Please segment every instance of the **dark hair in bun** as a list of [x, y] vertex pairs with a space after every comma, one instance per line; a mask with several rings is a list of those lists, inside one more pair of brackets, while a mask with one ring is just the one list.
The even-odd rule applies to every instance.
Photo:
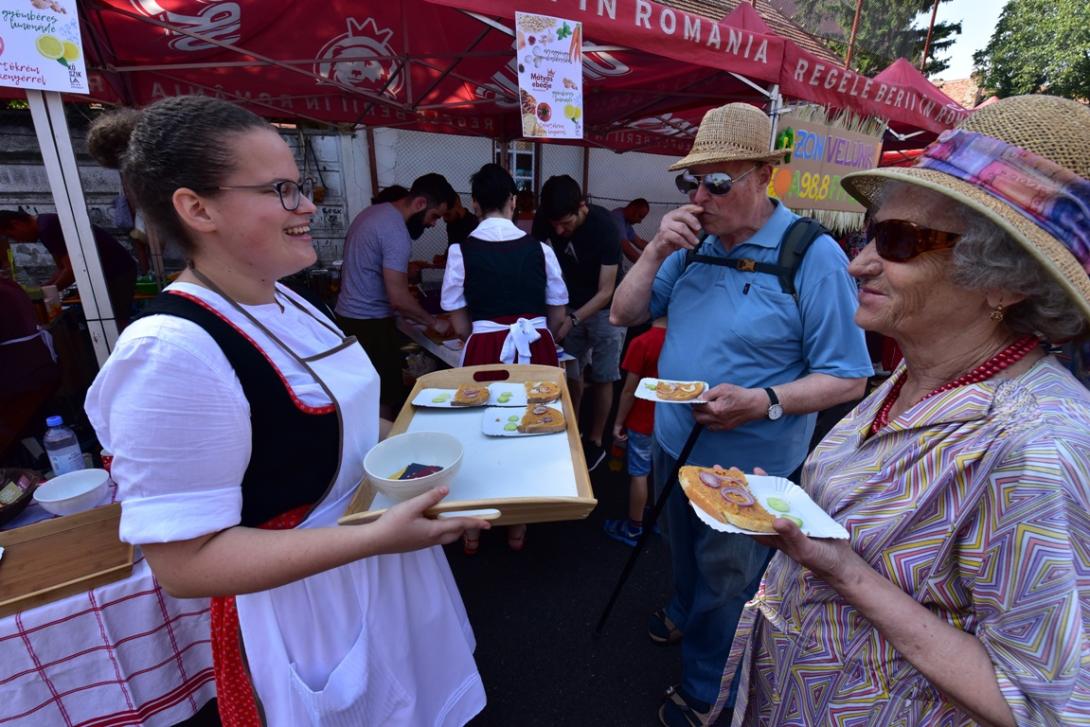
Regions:
[[[121, 173], [137, 207], [141, 210], [149, 227], [164, 242], [174, 242], [187, 252], [192, 251], [192, 242], [186, 229], [174, 210], [172, 195], [178, 188], [188, 188], [200, 193], [214, 193], [235, 167], [232, 137], [254, 129], [276, 130], [268, 122], [249, 111], [229, 102], [205, 96], [181, 96], [167, 98], [110, 122], [115, 128], [110, 135], [122, 139], [127, 124], [130, 131], [124, 152], [118, 156]], [[104, 137], [107, 122], [103, 121]]]
[[133, 129], [142, 112], [131, 108], [118, 108], [98, 116], [92, 123], [89, 129], [87, 139], [88, 150], [91, 155], [101, 166], [112, 169], [119, 169]]

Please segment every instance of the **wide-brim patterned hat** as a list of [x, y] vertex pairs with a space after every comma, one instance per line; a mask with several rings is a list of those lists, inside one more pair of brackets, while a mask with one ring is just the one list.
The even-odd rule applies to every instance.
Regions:
[[771, 163], [783, 162], [787, 150], [770, 151], [772, 125], [769, 116], [750, 104], [738, 102], [711, 109], [703, 117], [692, 147], [688, 155], [669, 167], [670, 172], [699, 165], [735, 161], [757, 161]]
[[850, 174], [841, 179], [845, 190], [870, 210], [885, 183], [896, 182], [932, 190], [984, 216], [1020, 243], [1068, 293], [1084, 315], [1090, 320], [1090, 157], [1078, 141], [1090, 137], [1090, 106], [1053, 96], [1029, 95], [1005, 99], [972, 113], [954, 129], [943, 133], [924, 153], [914, 167], [882, 168]]

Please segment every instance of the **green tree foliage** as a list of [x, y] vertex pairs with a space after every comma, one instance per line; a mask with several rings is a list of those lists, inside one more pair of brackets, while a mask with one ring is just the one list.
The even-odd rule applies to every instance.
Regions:
[[988, 45], [974, 55], [975, 66], [982, 78], [982, 85], [1001, 97], [1030, 93], [1045, 93], [1077, 99], [1090, 99], [1090, 4], [1085, 0], [1009, 0], [1004, 8]]
[[[933, 0], [864, 0], [852, 57], [852, 67], [867, 75], [874, 75], [902, 56], [918, 66], [926, 40], [927, 27], [913, 27], [916, 17], [925, 12], [929, 21]], [[855, 11], [855, 0], [797, 0], [794, 20], [810, 32], [824, 36], [833, 52], [843, 58], [846, 53]], [[942, 55], [956, 40], [961, 31], [961, 23], [936, 23], [929, 48], [928, 61], [922, 72], [927, 76], [946, 69], [949, 64]], [[829, 28], [839, 29], [833, 38]]]

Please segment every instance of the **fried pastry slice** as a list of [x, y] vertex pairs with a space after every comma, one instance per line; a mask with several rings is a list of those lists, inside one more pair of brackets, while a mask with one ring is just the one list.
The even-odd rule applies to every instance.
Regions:
[[547, 403], [558, 400], [561, 395], [561, 389], [559, 384], [552, 382], [525, 382], [525, 386], [527, 394], [527, 401], [530, 403]]
[[559, 432], [567, 429], [563, 414], [559, 410], [540, 404], [533, 404], [528, 406], [518, 426], [518, 431], [525, 433], [546, 433]]
[[489, 401], [489, 389], [487, 385], [471, 384], [462, 384], [457, 389], [451, 404], [453, 406], [483, 406]]
[[663, 400], [676, 401], [685, 401], [697, 398], [705, 389], [703, 382], [685, 382], [675, 383], [659, 381], [656, 386], [655, 391], [658, 398]]
[[679, 479], [686, 496], [703, 510], [721, 522], [749, 531], [767, 533], [775, 533], [773, 526], [774, 517], [757, 501], [749, 487], [744, 473], [736, 468], [725, 469], [718, 466], [710, 468], [694, 466], [683, 466], [679, 473]]

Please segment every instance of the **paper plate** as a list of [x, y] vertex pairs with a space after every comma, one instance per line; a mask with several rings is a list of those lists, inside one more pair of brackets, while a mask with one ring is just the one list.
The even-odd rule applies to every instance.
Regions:
[[[566, 434], [566, 429], [558, 432], [545, 432], [525, 433], [516, 430], [512, 431], [505, 428], [509, 424], [518, 425], [526, 408], [516, 409], [495, 407], [485, 409], [482, 418], [482, 433], [487, 436], [500, 437], [520, 437], [547, 436], [557, 434]], [[545, 405], [563, 412], [562, 402], [558, 401]]]
[[[422, 407], [467, 409], [478, 408], [482, 406], [513, 407], [525, 407], [527, 403], [526, 389], [522, 383], [504, 383], [490, 382], [488, 385], [490, 397], [487, 401], [478, 406], [453, 406], [452, 402], [456, 389], [426, 388], [422, 389], [412, 401], [413, 406]], [[499, 402], [500, 395], [509, 392], [512, 396], [505, 402]]]
[[[658, 403], [669, 404], [684, 404], [705, 403], [704, 395], [710, 387], [706, 382], [699, 382], [649, 378], [642, 378], [637, 387], [635, 394], [636, 398], [642, 399]], [[659, 398], [653, 388], [660, 382], [676, 384], [687, 383], [703, 383], [704, 389], [699, 397], [692, 399], [679, 401], [662, 399]]]
[[[747, 474], [746, 478], [751, 491], [763, 507], [776, 517], [791, 515], [800, 518], [803, 522], [800, 528], [804, 534], [814, 538], [848, 539], [849, 535], [843, 526], [837, 522], [818, 506], [802, 488], [783, 477], [763, 476]], [[690, 500], [690, 504], [700, 520], [713, 529], [721, 532], [751, 535], [768, 535], [770, 534], [745, 530], [719, 521]], [[790, 507], [785, 513], [769, 506], [768, 498], [773, 496], [785, 500]]]

